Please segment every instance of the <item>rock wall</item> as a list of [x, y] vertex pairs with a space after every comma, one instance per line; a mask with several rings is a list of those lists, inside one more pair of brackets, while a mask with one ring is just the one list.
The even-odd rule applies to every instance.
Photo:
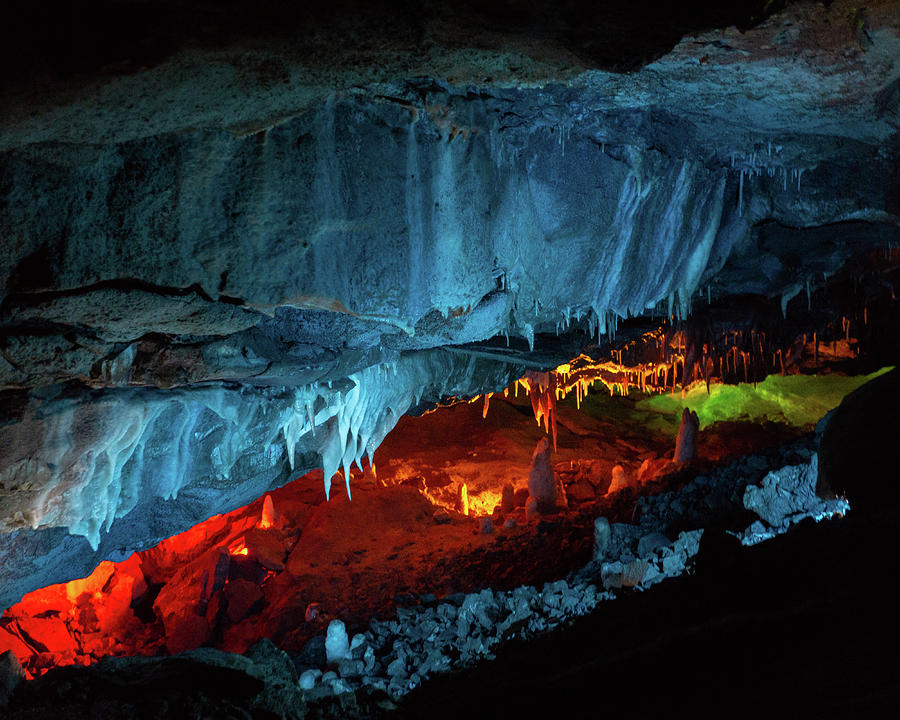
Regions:
[[393, 364], [370, 367], [341, 382], [284, 387], [215, 384], [199, 388], [164, 390], [140, 388], [95, 391], [59, 386], [19, 407], [0, 435], [2, 508], [0, 519], [0, 603], [4, 608], [30, 589], [84, 575], [104, 558], [122, 559], [135, 550], [144, 549], [213, 515], [245, 504], [324, 462], [326, 495], [337, 470], [342, 467], [349, 491], [350, 466], [372, 455], [399, 418], [410, 409], [451, 396], [468, 396], [487, 386], [500, 391], [525, 371], [522, 366], [438, 350], [404, 356]]
[[[0, 124], [0, 396], [1, 554], [4, 573], [29, 578], [45, 546], [33, 535], [68, 528], [108, 555], [100, 537], [127, 516], [179, 500], [189, 488], [208, 488], [207, 514], [227, 509], [285, 478], [297, 447], [307, 454], [297, 467], [322, 462], [327, 474], [373, 450], [397, 416], [424, 396], [497, 389], [520, 367], [469, 370], [469, 359], [433, 361], [432, 349], [513, 334], [533, 345], [535, 334], [578, 328], [601, 335], [629, 315], [687, 315], [695, 302], [750, 293], [787, 300], [858, 253], [900, 240], [896, 221], [900, 35], [895, 2], [875, 3], [862, 14], [846, 1], [828, 7], [796, 6], [743, 34], [732, 28], [685, 37], [670, 53], [630, 74], [620, 75], [540, 52], [518, 67], [512, 59], [529, 54], [514, 40], [502, 54], [466, 46], [432, 49], [425, 60], [409, 49], [381, 48], [363, 63], [336, 48], [334, 66], [283, 41], [187, 48], [147, 67], [81, 77], [42, 93], [19, 81], [0, 97], [7, 112]], [[155, 532], [140, 520], [118, 552], [182, 528], [197, 514], [188, 503]], [[312, 442], [310, 415], [333, 428]]]

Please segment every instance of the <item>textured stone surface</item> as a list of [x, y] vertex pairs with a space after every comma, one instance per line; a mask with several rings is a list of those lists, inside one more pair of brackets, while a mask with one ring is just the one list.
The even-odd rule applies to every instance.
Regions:
[[676, 442], [676, 447], [673, 461], [676, 463], [686, 463], [692, 461], [696, 456], [696, 436], [699, 431], [699, 419], [696, 412], [691, 411], [687, 408], [684, 408]]
[[121, 559], [133, 549], [144, 549], [209, 517], [215, 511], [227, 511], [246, 504], [326, 459], [332, 473], [375, 449], [403, 412], [423, 400], [475, 393], [487, 382], [499, 390], [522, 372], [521, 366], [436, 350], [402, 357], [394, 366], [371, 368], [342, 383], [290, 387], [229, 385], [173, 390], [130, 388], [94, 392], [69, 386], [31, 398], [0, 431], [0, 455], [3, 459], [0, 528], [0, 605], [9, 605], [29, 589], [88, 574], [104, 557]]
[[[2, 90], [0, 132], [0, 328], [0, 473], [0, 576], [4, 595], [89, 571], [101, 557], [117, 556], [254, 498], [296, 469], [322, 464], [327, 475], [375, 448], [399, 415], [426, 400], [498, 389], [522, 368], [475, 368], [473, 357], [410, 360], [411, 352], [511, 335], [523, 344], [561, 327], [603, 332], [628, 315], [687, 313], [700, 295], [719, 299], [749, 293], [789, 299], [857, 253], [898, 240], [896, 178], [900, 36], [896, 1], [872, 3], [863, 11], [842, 1], [823, 6], [799, 4], [743, 33], [733, 28], [692, 33], [657, 59], [625, 76], [573, 50], [586, 44], [563, 32], [538, 47], [459, 12], [453, 33], [440, 10], [418, 24], [408, 18], [380, 44], [356, 27], [365, 55], [330, 46], [315, 34], [181, 48], [111, 67], [56, 84], [31, 86], [23, 73]], [[310, 417], [329, 429], [313, 438]]]
[[[477, 95], [436, 75], [426, 83], [398, 76], [387, 83], [334, 94], [301, 83], [303, 66], [279, 59], [291, 79], [288, 88], [250, 87], [236, 97], [226, 91], [241, 75], [227, 55], [201, 67], [196, 58], [176, 57], [147, 72], [110, 79], [91, 101], [64, 99], [2, 129], [0, 234], [15, 241], [0, 268], [6, 292], [2, 318], [10, 336], [2, 383], [20, 388], [76, 376], [102, 384], [131, 382], [167, 385], [213, 378], [240, 378], [326, 374], [332, 361], [382, 345], [381, 353], [476, 340], [507, 331], [525, 337], [573, 312], [595, 312], [603, 326], [612, 312], [625, 317], [677, 293], [685, 310], [695, 289], [710, 284], [715, 293], [795, 294], [813, 273], [833, 271], [855, 248], [891, 238], [892, 143], [896, 133], [898, 41], [886, 10], [870, 11], [867, 46], [860, 49], [844, 3], [826, 10], [803, 8], [782, 27], [774, 20], [742, 36], [730, 29], [685, 39], [671, 53], [628, 77], [590, 70], [561, 84], [486, 83]], [[144, 350], [113, 377], [102, 371], [132, 341], [158, 334], [169, 336], [160, 348]], [[252, 132], [236, 133], [227, 121], [252, 112], [277, 117]], [[123, 111], [125, 96], [152, 116], [150, 124], [134, 122], [141, 110]], [[161, 107], [160, 88], [174, 95]]]
[[0, 654], [0, 709], [6, 709], [10, 698], [13, 692], [20, 682], [25, 679], [25, 673], [16, 656], [12, 650], [7, 650]]
[[532, 456], [532, 464], [529, 472], [528, 487], [531, 499], [535, 501], [539, 512], [549, 512], [555, 510], [560, 500], [558, 496], [558, 482], [550, 458], [550, 444], [547, 437], [542, 437], [538, 442]]

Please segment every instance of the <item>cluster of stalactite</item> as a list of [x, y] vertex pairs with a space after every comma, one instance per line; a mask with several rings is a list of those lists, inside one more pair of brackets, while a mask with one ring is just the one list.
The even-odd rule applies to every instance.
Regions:
[[[530, 396], [535, 419], [556, 440], [556, 403], [574, 392], [579, 409], [590, 388], [600, 383], [612, 394], [627, 395], [632, 389], [647, 393], [685, 392], [695, 383], [724, 383], [729, 384], [762, 382], [768, 375], [819, 371], [825, 366], [854, 360], [874, 347], [889, 345], [898, 321], [895, 284], [900, 281], [900, 248], [891, 247], [870, 252], [818, 287], [807, 281], [807, 302], [784, 303], [780, 311], [776, 300], [762, 298], [748, 299], [740, 311], [725, 305], [711, 306], [674, 326], [665, 324], [624, 343], [611, 342], [603, 351], [604, 358], [583, 354], [547, 372], [531, 371], [503, 391], [503, 396], [517, 396], [520, 389]], [[493, 392], [472, 398], [468, 402], [483, 401], [486, 417]], [[443, 406], [461, 401], [456, 398], [447, 398]]]
[[[705, 383], [708, 389], [712, 383], [757, 383], [769, 375], [799, 372], [804, 363], [816, 367], [825, 362], [856, 358], [859, 344], [852, 331], [866, 323], [864, 310], [860, 318], [842, 316], [839, 321], [826, 323], [822, 339], [818, 331], [797, 334], [794, 338], [773, 340], [775, 333], [756, 328], [722, 330], [661, 327], [611, 350], [609, 359], [595, 359], [584, 353], [548, 372], [530, 371], [502, 393], [516, 397], [521, 389], [530, 397], [535, 419], [552, 437], [556, 447], [556, 404], [571, 393], [575, 394], [578, 409], [592, 387], [599, 383], [612, 394], [626, 395], [632, 390], [648, 393], [685, 392], [695, 383]], [[483, 398], [484, 406], [483, 415], [487, 416], [491, 393], [471, 399], [471, 403]]]

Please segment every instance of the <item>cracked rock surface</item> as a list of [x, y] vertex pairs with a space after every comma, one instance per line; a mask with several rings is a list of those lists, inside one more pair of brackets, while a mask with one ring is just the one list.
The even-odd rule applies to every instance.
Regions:
[[[498, 24], [490, 9], [428, 10], [389, 29], [377, 3], [340, 44], [299, 24], [298, 36], [224, 33], [217, 45], [197, 28], [220, 26], [205, 3], [194, 20], [178, 15], [183, 42], [152, 22], [141, 41], [55, 75], [69, 55], [49, 53], [54, 32], [8, 66], [20, 70], [0, 94], [0, 289], [0, 452], [3, 567], [29, 587], [49, 579], [34, 566], [90, 565], [185, 528], [203, 516], [228, 509], [287, 479], [294, 464], [336, 470], [375, 448], [400, 414], [451, 389], [462, 396], [499, 388], [520, 367], [476, 368], [465, 355], [448, 372], [434, 372], [433, 352], [507, 335], [523, 349], [558, 327], [603, 334], [626, 316], [688, 314], [700, 295], [721, 300], [749, 293], [787, 301], [855, 255], [896, 242], [900, 31], [895, 0], [859, 7], [849, 2], [795, 5], [754, 25], [726, 16], [677, 25], [683, 38], [660, 39], [620, 67], [603, 56], [603, 17], [576, 9], [554, 11], [544, 42], [529, 33], [546, 19], [525, 7], [520, 25]], [[182, 440], [163, 444], [157, 432], [175, 426]], [[72, 21], [93, 38], [89, 13]], [[318, 414], [327, 430], [313, 435]]]

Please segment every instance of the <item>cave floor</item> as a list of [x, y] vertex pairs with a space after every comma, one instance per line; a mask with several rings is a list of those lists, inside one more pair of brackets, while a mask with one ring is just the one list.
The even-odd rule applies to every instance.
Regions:
[[403, 699], [389, 717], [455, 718], [474, 712], [479, 716], [594, 718], [616, 712], [638, 717], [741, 717], [896, 718], [900, 712], [900, 663], [896, 650], [900, 637], [896, 578], [885, 566], [887, 554], [896, 546], [900, 509], [888, 505], [879, 512], [814, 523], [809, 519], [784, 535], [747, 549], [721, 532], [706, 532], [693, 573], [660, 584], [650, 591], [625, 593], [599, 611], [575, 620], [563, 629], [526, 641], [513, 641], [502, 647], [495, 658], [455, 673], [436, 676]]
[[[631, 521], [639, 495], [673, 489], [707, 468], [746, 454], [773, 452], [802, 432], [780, 423], [720, 422], [699, 435], [697, 462], [638, 485], [635, 478], [642, 461], [671, 457], [678, 426], [675, 417], [638, 409], [639, 394], [623, 397], [595, 393], [579, 411], [572, 398], [558, 404], [558, 447], [551, 459], [567, 487], [570, 508], [557, 514], [530, 519], [521, 505], [503, 518], [495, 513], [492, 533], [482, 532], [482, 520], [492, 512], [504, 483], [527, 489], [532, 450], [545, 432], [535, 424], [529, 399], [494, 396], [484, 417], [484, 402], [462, 403], [417, 417], [403, 417], [375, 455], [377, 478], [369, 467], [351, 478], [352, 502], [341, 483], [335, 482], [329, 503], [324, 501], [321, 471], [313, 471], [271, 493], [278, 519], [273, 529], [258, 529], [263, 499], [227, 515], [218, 516], [116, 566], [106, 562], [87, 580], [34, 592], [4, 614], [0, 628], [18, 641], [17, 654], [31, 675], [61, 664], [89, 664], [106, 656], [167, 654], [207, 645], [242, 653], [264, 636], [286, 650], [297, 653], [334, 618], [342, 618], [351, 633], [364, 627], [372, 617], [388, 617], [399, 606], [418, 603], [420, 597], [540, 584], [563, 577], [591, 560], [594, 518], [603, 514], [613, 521]], [[606, 495], [612, 467], [621, 464], [632, 486]], [[467, 485], [471, 516], [458, 512], [459, 486]]]

